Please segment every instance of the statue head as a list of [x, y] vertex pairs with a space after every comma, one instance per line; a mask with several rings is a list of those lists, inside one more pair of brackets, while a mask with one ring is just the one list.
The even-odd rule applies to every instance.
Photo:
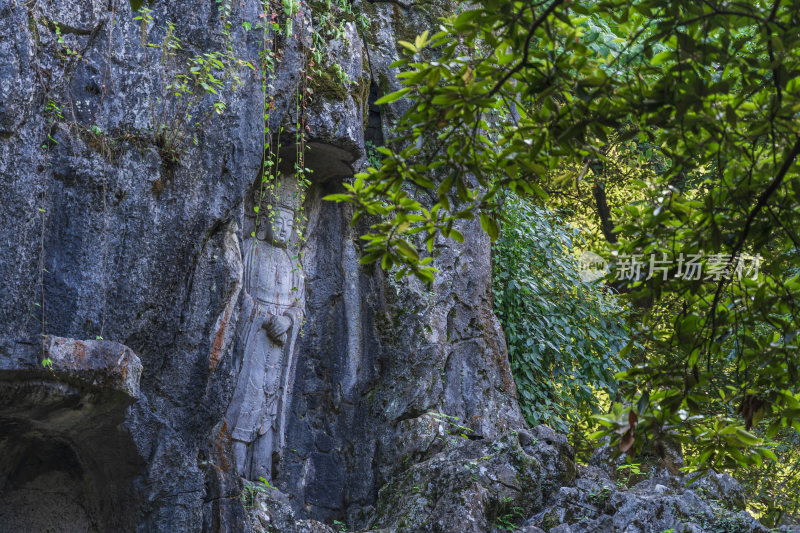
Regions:
[[270, 187], [264, 188], [259, 184], [254, 191], [254, 205], [258, 205], [260, 216], [258, 222], [259, 229], [258, 238], [277, 246], [285, 246], [290, 242], [294, 228], [294, 220], [299, 196], [296, 181], [293, 176], [281, 176], [279, 180]]
[[273, 244], [281, 246], [288, 244], [291, 238], [294, 224], [294, 211], [282, 206], [277, 206], [274, 211], [265, 221], [265, 239]]

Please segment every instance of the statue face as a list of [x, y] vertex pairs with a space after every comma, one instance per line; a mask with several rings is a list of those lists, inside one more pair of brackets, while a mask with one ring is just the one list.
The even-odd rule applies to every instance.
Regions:
[[294, 212], [286, 208], [281, 207], [277, 207], [274, 214], [274, 220], [265, 220], [266, 228], [266, 240], [278, 245], [284, 245], [289, 242], [293, 230]]

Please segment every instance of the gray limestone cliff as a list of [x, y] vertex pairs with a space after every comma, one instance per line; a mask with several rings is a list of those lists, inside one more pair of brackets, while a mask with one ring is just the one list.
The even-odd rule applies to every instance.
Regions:
[[[254, 186], [259, 183], [265, 154], [263, 69], [238, 68], [239, 86], [224, 80], [219, 90], [225, 111], [211, 113], [212, 97], [198, 102], [193, 119], [173, 110], [172, 124], [186, 140], [179, 153], [151, 135], [159, 102], [171, 98], [165, 80], [179, 80], [188, 59], [226, 53], [259, 66], [263, 34], [257, 27], [282, 5], [256, 1], [149, 2], [153, 20], [145, 29], [127, 0], [0, 0], [0, 208], [0, 529], [19, 531], [330, 531], [337, 521], [352, 530], [409, 531], [491, 531], [512, 523], [532, 530], [576, 521], [565, 487], [583, 491], [567, 440], [544, 427], [528, 429], [520, 415], [501, 328], [492, 312], [490, 242], [477, 223], [463, 223], [464, 245], [442, 241], [435, 260], [440, 273], [430, 288], [359, 264], [361, 226], [352, 227], [350, 206], [322, 201], [367, 164], [368, 144], [381, 145], [406, 102], [378, 109], [374, 99], [400, 86], [390, 64], [399, 57], [396, 41], [432, 28], [452, 6], [440, 0], [418, 5], [358, 0], [352, 9], [370, 20], [367, 30], [350, 16], [337, 39], [326, 44], [326, 68], [338, 64], [348, 81], [343, 87], [329, 72], [303, 80], [303, 39], [273, 37], [278, 56], [271, 82], [270, 141], [282, 145], [280, 171], [290, 173], [295, 163], [295, 95], [308, 82], [305, 166], [313, 171], [300, 208], [307, 219], [301, 260], [302, 296], [291, 317], [283, 293], [262, 297], [248, 276]], [[239, 385], [240, 376], [260, 369], [277, 384], [258, 399]], [[233, 435], [241, 407], [264, 410], [259, 425]], [[265, 470], [273, 489], [253, 481], [259, 472], [243, 473], [242, 457]], [[170, 31], [181, 39], [173, 61], [163, 60], [163, 45]], [[325, 6], [301, 4], [294, 23], [308, 36], [302, 14]], [[260, 237], [268, 250], [281, 239]], [[602, 508], [589, 519], [605, 520]]]

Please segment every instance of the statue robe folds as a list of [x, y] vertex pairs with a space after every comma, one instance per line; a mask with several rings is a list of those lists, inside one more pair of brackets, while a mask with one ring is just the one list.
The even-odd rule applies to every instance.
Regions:
[[[270, 230], [263, 234], [244, 240], [244, 290], [238, 335], [243, 347], [243, 360], [233, 398], [226, 417], [234, 443], [233, 447], [239, 475], [256, 481], [261, 476], [272, 480], [274, 465], [284, 444], [285, 419], [294, 378], [294, 344], [303, 321], [304, 293], [303, 277], [297, 261], [286, 248], [268, 242]], [[291, 219], [278, 222], [291, 224]], [[289, 216], [286, 212], [277, 216]]]

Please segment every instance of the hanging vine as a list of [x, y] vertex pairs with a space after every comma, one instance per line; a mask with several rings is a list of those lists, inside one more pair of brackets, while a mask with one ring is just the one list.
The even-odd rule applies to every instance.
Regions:
[[[140, 21], [140, 43], [145, 53], [145, 64], [149, 69], [148, 48], [160, 49], [160, 64], [158, 85], [151, 81], [151, 94], [157, 95], [149, 100], [150, 114], [150, 133], [165, 162], [177, 163], [190, 144], [197, 145], [198, 139], [195, 133], [215, 115], [221, 115], [226, 109], [226, 104], [220, 93], [228, 82], [234, 90], [244, 85], [238, 71], [243, 68], [255, 69], [251, 63], [236, 56], [233, 51], [229, 21], [230, 7], [228, 2], [221, 2], [220, 7], [223, 31], [227, 43], [226, 50], [195, 54], [184, 61], [180, 60], [182, 41], [177, 35], [175, 23], [165, 21], [165, 33], [160, 42], [150, 42], [151, 28], [154, 24], [153, 10], [142, 6], [134, 20]], [[215, 100], [208, 111], [200, 111], [201, 104], [208, 96]]]
[[[307, 107], [311, 97], [308, 83], [311, 78], [309, 74], [309, 67], [312, 61], [309, 55], [308, 40], [306, 35], [301, 34], [294, 37], [299, 41], [301, 49], [302, 65], [300, 73], [300, 79], [295, 90], [295, 145], [296, 153], [294, 169], [296, 181], [299, 208], [296, 212], [294, 225], [298, 240], [297, 268], [301, 269], [302, 245], [305, 241], [304, 232], [307, 219], [303, 208], [306, 192], [310, 184], [309, 176], [313, 171], [305, 166], [306, 134], [309, 128], [307, 121]], [[309, 27], [310, 20], [306, 17], [308, 12], [301, 3], [300, 16], [302, 21], [301, 32], [305, 33], [305, 29]]]
[[47, 212], [47, 197], [48, 177], [50, 166], [50, 154], [51, 146], [58, 143], [52, 135], [52, 127], [57, 120], [63, 119], [62, 109], [54, 100], [50, 99], [45, 109], [45, 114], [47, 118], [46, 127], [46, 137], [42, 147], [44, 151], [44, 170], [41, 174], [41, 203], [38, 209], [41, 219], [39, 269], [39, 279], [40, 301], [34, 304], [40, 307], [41, 317], [41, 340], [42, 359], [41, 364], [52, 371], [53, 363], [48, 356], [45, 344], [46, 328], [46, 312], [44, 282], [45, 266], [45, 243]]
[[[270, 201], [276, 197], [282, 159], [280, 153], [284, 128], [282, 124], [274, 125], [271, 120], [275, 107], [275, 71], [282, 58], [282, 52], [278, 44], [278, 37], [285, 36], [285, 42], [295, 41], [301, 49], [301, 66], [299, 82], [295, 88], [292, 117], [295, 131], [295, 158], [293, 171], [297, 188], [295, 192], [299, 206], [295, 213], [294, 227], [297, 237], [297, 268], [301, 268], [300, 260], [302, 244], [305, 240], [304, 231], [307, 220], [303, 207], [306, 191], [310, 183], [308, 176], [312, 171], [305, 166], [308, 97], [310, 93], [307, 65], [310, 61], [307, 32], [310, 19], [303, 3], [293, 0], [283, 0], [282, 4], [285, 21], [281, 24], [278, 12], [270, 2], [262, 2], [264, 11], [261, 15], [262, 43], [260, 55], [260, 67], [262, 84], [263, 126], [262, 140], [264, 151], [258, 202], [253, 207], [256, 218], [253, 238], [265, 214], [269, 224], [274, 223], [276, 207]], [[261, 212], [262, 207], [267, 209], [266, 213]], [[273, 133], [273, 127], [277, 127], [277, 132]], [[263, 204], [265, 197], [269, 202]]]
[[[102, 189], [103, 201], [103, 245], [102, 286], [103, 298], [100, 331], [96, 339], [101, 341], [104, 337], [104, 329], [107, 316], [107, 285], [108, 237], [108, 177], [109, 173], [108, 164], [111, 158], [111, 151], [105, 136], [99, 134], [103, 159], [103, 185]], [[109, 24], [107, 52], [104, 65], [103, 79], [99, 101], [95, 113], [95, 117], [102, 112], [102, 107], [110, 81], [109, 71], [110, 59], [113, 43], [113, 32], [116, 25], [115, 19], [117, 6], [116, 1], [112, 1], [111, 11], [109, 17]], [[108, 130], [110, 125], [107, 117], [106, 129]], [[91, 122], [96, 123], [96, 119]]]
[[[261, 15], [262, 43], [260, 54], [260, 68], [262, 88], [262, 108], [263, 114], [262, 137], [262, 144], [264, 152], [262, 166], [258, 200], [253, 207], [255, 214], [255, 226], [251, 235], [255, 238], [257, 229], [262, 221], [261, 205], [265, 197], [273, 198], [276, 192], [277, 172], [280, 162], [280, 131], [274, 144], [271, 132], [271, 115], [275, 107], [274, 89], [275, 77], [275, 68], [280, 56], [280, 52], [277, 45], [277, 36], [281, 32], [281, 28], [277, 21], [277, 13], [270, 10], [269, 1], [262, 4], [264, 11]], [[274, 207], [268, 203], [266, 216], [269, 224], [274, 224]]]

